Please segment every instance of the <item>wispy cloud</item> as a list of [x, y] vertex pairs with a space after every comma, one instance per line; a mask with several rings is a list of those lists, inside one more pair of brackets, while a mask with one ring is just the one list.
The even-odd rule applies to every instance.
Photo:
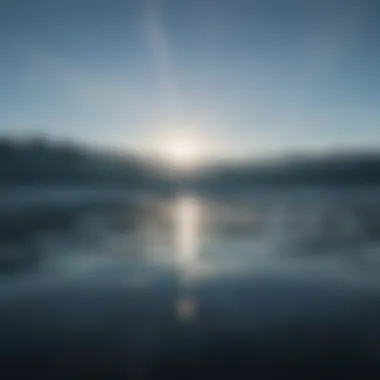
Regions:
[[148, 45], [151, 50], [153, 62], [155, 66], [157, 78], [159, 85], [159, 90], [161, 93], [161, 102], [164, 114], [168, 118], [167, 123], [175, 122], [183, 117], [183, 96], [180, 87], [178, 76], [176, 72], [175, 62], [171, 45], [167, 34], [165, 30], [164, 18], [162, 12], [162, 5], [160, 0], [145, 0], [143, 3], [143, 27], [147, 40]]

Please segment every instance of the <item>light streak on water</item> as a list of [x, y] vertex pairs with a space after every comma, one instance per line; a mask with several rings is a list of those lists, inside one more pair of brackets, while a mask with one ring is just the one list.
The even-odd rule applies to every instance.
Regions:
[[199, 266], [201, 244], [201, 204], [194, 198], [189, 196], [185, 196], [177, 199], [174, 209], [175, 219], [174, 217], [175, 227], [176, 251], [180, 285], [182, 291], [175, 305], [175, 312], [178, 318], [182, 322], [190, 322], [197, 318], [198, 310], [198, 303], [191, 293], [192, 280], [197, 273]]
[[176, 248], [178, 263], [181, 268], [187, 268], [195, 264], [199, 258], [200, 248], [200, 231], [201, 213], [200, 206], [196, 199], [191, 197], [178, 198], [175, 209], [175, 228]]

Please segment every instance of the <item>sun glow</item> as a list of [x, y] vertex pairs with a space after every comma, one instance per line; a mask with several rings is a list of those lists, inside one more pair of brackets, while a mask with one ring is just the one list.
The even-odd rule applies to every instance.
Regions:
[[201, 143], [194, 138], [190, 136], [174, 136], [168, 139], [162, 146], [162, 152], [167, 160], [172, 164], [176, 166], [185, 167], [193, 167], [198, 165], [202, 159], [202, 154]]
[[150, 141], [151, 151], [161, 160], [165, 162], [168, 166], [182, 170], [194, 169], [202, 165], [207, 157], [207, 151], [205, 141], [204, 139], [194, 132], [188, 131], [178, 131], [174, 130], [166, 133], [159, 133]]

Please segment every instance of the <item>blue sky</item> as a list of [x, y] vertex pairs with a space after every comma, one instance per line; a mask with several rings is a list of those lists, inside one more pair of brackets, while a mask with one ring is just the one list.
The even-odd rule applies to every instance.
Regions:
[[20, 136], [36, 133], [100, 145], [113, 145], [123, 149], [144, 149], [147, 141], [162, 128], [194, 128], [209, 142], [218, 145], [221, 155], [264, 155], [270, 152], [285, 152], [340, 148], [380, 148], [380, 108], [378, 104], [380, 97], [379, 6], [376, 1], [330, 0], [123, 0], [2, 0], [0, 7], [0, 133]]

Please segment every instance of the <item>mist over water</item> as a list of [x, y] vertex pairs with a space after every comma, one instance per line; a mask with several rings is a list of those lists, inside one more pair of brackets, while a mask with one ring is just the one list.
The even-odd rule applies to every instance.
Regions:
[[171, 196], [158, 196], [118, 191], [93, 191], [71, 188], [21, 190], [3, 195], [0, 213], [1, 223], [1, 275], [7, 282], [13, 276], [20, 280], [27, 275], [44, 276], [56, 271], [70, 276], [74, 273], [89, 272], [108, 266], [126, 266], [133, 264], [170, 267], [174, 270], [196, 267], [200, 270], [221, 274], [227, 271], [250, 271], [254, 273], [262, 270], [291, 269], [299, 273], [313, 269], [328, 272], [335, 270], [342, 274], [372, 276], [378, 263], [377, 254], [380, 238], [380, 205], [377, 195], [378, 187], [340, 188], [300, 188], [274, 188], [258, 189], [246, 194], [212, 197], [186, 192]]

